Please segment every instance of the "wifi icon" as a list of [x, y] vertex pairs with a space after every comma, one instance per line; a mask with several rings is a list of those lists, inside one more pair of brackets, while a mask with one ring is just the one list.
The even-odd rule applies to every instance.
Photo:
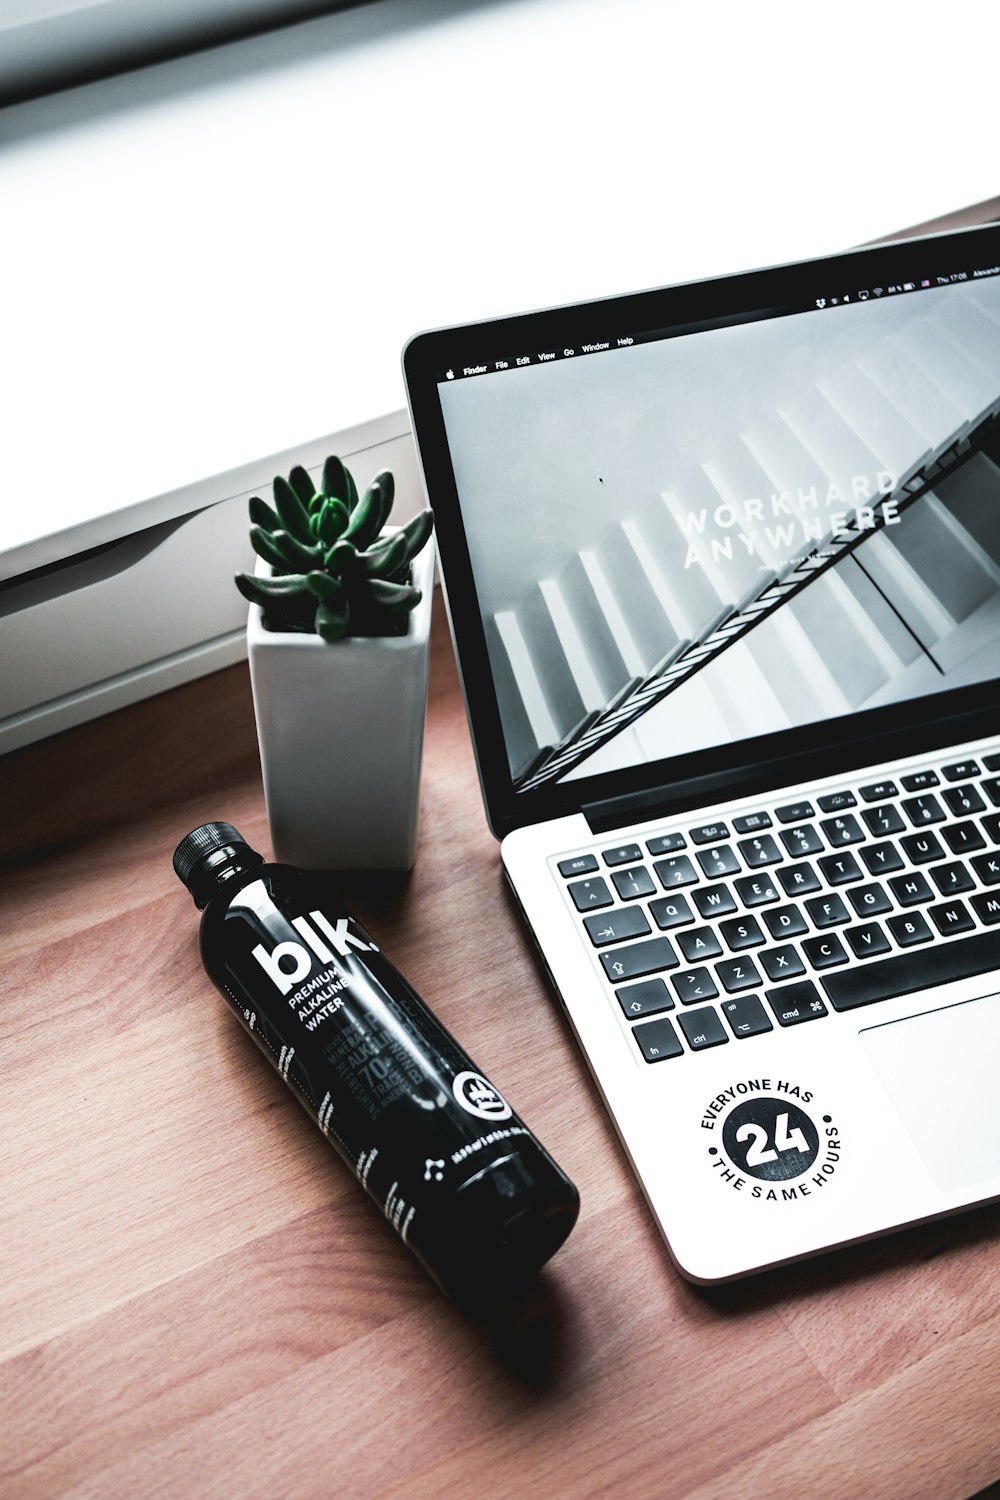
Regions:
[[874, 296], [879, 297], [883, 294], [883, 288], [879, 287], [874, 287], [873, 292]]

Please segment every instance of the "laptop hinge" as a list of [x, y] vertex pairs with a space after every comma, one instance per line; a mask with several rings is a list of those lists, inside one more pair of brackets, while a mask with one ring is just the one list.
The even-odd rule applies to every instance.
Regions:
[[903, 736], [897, 728], [805, 752], [799, 751], [782, 756], [769, 755], [766, 761], [753, 762], [581, 806], [592, 832], [603, 833], [638, 822], [679, 813], [724, 799], [731, 800], [834, 774], [849, 775], [853, 770], [885, 760], [931, 751], [998, 731], [998, 709], [992, 705], [939, 719], [929, 724], [910, 727]]

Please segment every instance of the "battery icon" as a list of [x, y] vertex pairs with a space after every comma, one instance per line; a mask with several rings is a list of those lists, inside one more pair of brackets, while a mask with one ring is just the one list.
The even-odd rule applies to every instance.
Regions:
[[909, 282], [904, 284], [902, 289], [905, 291], [910, 291], [915, 289], [915, 283]]

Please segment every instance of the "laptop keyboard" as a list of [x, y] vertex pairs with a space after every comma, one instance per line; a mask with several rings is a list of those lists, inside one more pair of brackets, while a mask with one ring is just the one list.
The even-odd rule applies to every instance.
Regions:
[[556, 867], [613, 999], [627, 1020], [640, 1055], [651, 1063], [806, 1022], [1000, 967], [1000, 751], [820, 795], [812, 799], [763, 806], [752, 813], [684, 825], [557, 860]]

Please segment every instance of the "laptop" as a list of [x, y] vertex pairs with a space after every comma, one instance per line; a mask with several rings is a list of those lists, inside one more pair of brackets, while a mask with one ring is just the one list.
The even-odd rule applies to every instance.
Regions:
[[1000, 289], [1000, 227], [987, 227], [882, 245], [829, 258], [418, 334], [404, 350], [404, 373], [488, 820], [511, 888], [678, 1269], [696, 1283], [716, 1283], [1000, 1197]]

